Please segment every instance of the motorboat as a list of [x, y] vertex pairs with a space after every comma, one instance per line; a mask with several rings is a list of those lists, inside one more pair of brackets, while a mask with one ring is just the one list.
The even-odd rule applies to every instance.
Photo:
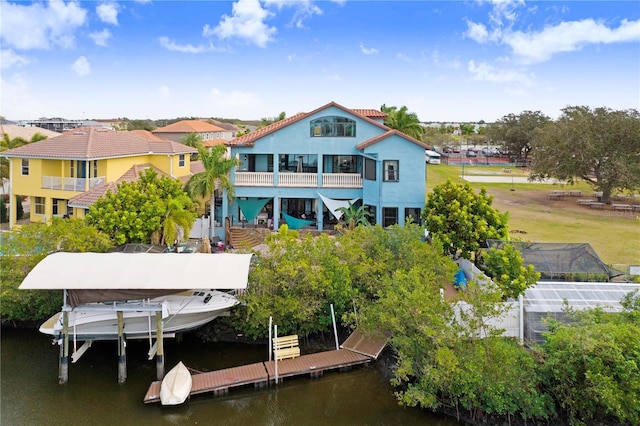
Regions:
[[[217, 290], [204, 290], [196, 289], [148, 298], [122, 299], [122, 297], [138, 297], [133, 295], [125, 296], [121, 295], [116, 301], [105, 301], [89, 303], [75, 303], [67, 309], [69, 337], [76, 340], [109, 340], [118, 338], [118, 311], [123, 312], [124, 335], [128, 339], [157, 337], [157, 323], [156, 314], [161, 312], [163, 335], [170, 335], [195, 329], [221, 316], [228, 316], [231, 309], [240, 302], [234, 294]], [[53, 336], [55, 342], [62, 340], [63, 322], [63, 311], [60, 311], [41, 325], [40, 332]], [[110, 297], [103, 294], [102, 299]]]
[[190, 394], [192, 386], [192, 378], [190, 372], [184, 364], [180, 361], [177, 365], [168, 372], [162, 381], [160, 392], [161, 405], [178, 405], [183, 403]]

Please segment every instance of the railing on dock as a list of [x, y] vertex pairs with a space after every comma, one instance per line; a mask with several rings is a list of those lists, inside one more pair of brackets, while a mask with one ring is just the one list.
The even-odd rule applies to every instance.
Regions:
[[[192, 374], [192, 387], [190, 395], [212, 393], [216, 395], [225, 394], [232, 388], [252, 384], [256, 387], [263, 387], [270, 383], [280, 382], [283, 378], [306, 375], [307, 374], [311, 377], [319, 377], [323, 375], [324, 371], [335, 370], [345, 371], [354, 366], [369, 363], [378, 357], [386, 345], [386, 341], [367, 338], [357, 329], [349, 337], [341, 347], [341, 349], [302, 355], [292, 358], [275, 361], [268, 361], [208, 372]], [[144, 404], [160, 402], [160, 395], [161, 381], [154, 381], [150, 386], [144, 398]]]

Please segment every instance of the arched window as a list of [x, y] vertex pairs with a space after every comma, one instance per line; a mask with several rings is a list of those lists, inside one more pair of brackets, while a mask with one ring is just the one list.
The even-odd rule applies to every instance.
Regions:
[[310, 126], [310, 135], [313, 137], [356, 137], [356, 124], [354, 120], [348, 118], [336, 116], [326, 116], [311, 121]]

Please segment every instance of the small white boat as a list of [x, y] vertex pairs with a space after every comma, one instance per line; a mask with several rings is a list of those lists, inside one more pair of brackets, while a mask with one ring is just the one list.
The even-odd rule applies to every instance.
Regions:
[[161, 383], [160, 395], [161, 405], [178, 405], [183, 403], [189, 395], [192, 387], [192, 378], [189, 371], [180, 360], [180, 362], [168, 372]]
[[[168, 335], [192, 330], [205, 324], [220, 316], [227, 316], [231, 308], [239, 303], [236, 297], [232, 294], [216, 290], [191, 290], [150, 298], [127, 299], [116, 302], [99, 302], [79, 304], [69, 311], [68, 320], [69, 338], [80, 340], [99, 340], [118, 339], [118, 324], [117, 311], [123, 311], [124, 333], [127, 339], [156, 337], [157, 331], [156, 312], [162, 311], [163, 334]], [[59, 312], [46, 321], [40, 328], [40, 332], [53, 336], [55, 341], [61, 341], [63, 328], [63, 314]]]

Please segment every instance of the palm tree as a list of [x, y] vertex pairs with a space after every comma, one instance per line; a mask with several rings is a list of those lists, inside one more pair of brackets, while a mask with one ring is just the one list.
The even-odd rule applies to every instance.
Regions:
[[204, 171], [192, 176], [186, 185], [185, 190], [192, 197], [199, 196], [205, 198], [210, 197], [210, 219], [209, 238], [213, 239], [212, 224], [214, 219], [215, 199], [215, 193], [217, 189], [227, 193], [227, 197], [231, 201], [235, 194], [234, 188], [229, 175], [232, 169], [241, 165], [241, 161], [237, 159], [228, 157], [225, 145], [217, 145], [210, 150], [203, 148], [199, 148], [199, 155], [204, 167]]
[[181, 140], [180, 143], [184, 144], [184, 145], [192, 147], [198, 149], [202, 148], [203, 144], [203, 141], [202, 136], [197, 133], [193, 132], [186, 134]]
[[340, 222], [345, 225], [346, 225], [347, 229], [351, 230], [355, 229], [356, 226], [361, 225], [365, 226], [369, 225], [368, 217], [372, 215], [367, 211], [363, 205], [357, 208], [350, 201], [348, 207], [340, 207], [336, 209], [344, 214], [343, 215]]
[[381, 107], [381, 111], [387, 114], [389, 116], [383, 121], [386, 126], [399, 131], [420, 141], [425, 132], [425, 128], [420, 123], [419, 119], [415, 113], [409, 113], [407, 106], [402, 106], [399, 110], [394, 106], [388, 108], [384, 103]]
[[182, 229], [182, 235], [188, 235], [193, 225], [195, 217], [195, 213], [184, 208], [192, 205], [192, 201], [186, 194], [177, 198], [169, 198], [166, 202], [165, 206], [166, 210], [163, 218], [161, 231], [162, 233], [160, 242], [163, 246], [166, 242], [172, 245], [175, 241], [180, 242], [179, 234]]

